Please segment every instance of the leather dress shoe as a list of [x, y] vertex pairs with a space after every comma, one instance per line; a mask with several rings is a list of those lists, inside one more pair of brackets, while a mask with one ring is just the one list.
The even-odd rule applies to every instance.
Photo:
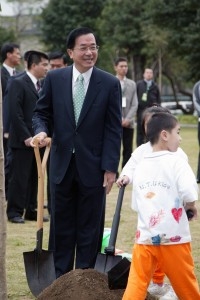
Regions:
[[[37, 213], [32, 213], [34, 214], [25, 215], [25, 220], [33, 221], [37, 221]], [[49, 220], [49, 218], [47, 217], [43, 217], [43, 222], [48, 222]]]
[[19, 216], [15, 217], [14, 217], [8, 220], [12, 223], [21, 224], [22, 224], [26, 223], [25, 222], [23, 218]]

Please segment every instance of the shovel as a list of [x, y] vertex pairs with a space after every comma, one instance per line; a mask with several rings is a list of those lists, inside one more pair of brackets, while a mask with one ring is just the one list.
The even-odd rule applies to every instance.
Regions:
[[42, 161], [41, 161], [39, 149], [38, 145], [38, 141], [36, 138], [34, 142], [36, 146], [34, 149], [36, 160], [38, 172], [38, 196], [37, 219], [36, 247], [33, 251], [23, 253], [26, 275], [28, 284], [31, 291], [34, 296], [37, 296], [56, 279], [54, 263], [53, 256], [53, 252], [42, 249], [43, 235], [43, 221], [44, 199], [44, 185], [45, 169], [48, 157], [50, 151], [50, 147], [51, 139], [47, 138], [49, 143], [46, 147]]
[[[120, 272], [121, 274], [123, 270], [127, 269], [127, 265], [128, 263], [130, 268], [130, 263], [127, 258], [122, 259], [122, 256], [118, 255], [115, 255], [115, 247], [118, 230], [120, 219], [120, 214], [123, 198], [125, 187], [126, 186], [124, 186], [120, 188], [118, 196], [117, 203], [111, 229], [111, 233], [108, 246], [104, 249], [105, 254], [99, 253], [97, 257], [94, 269], [95, 269], [100, 272], [106, 274], [117, 265], [120, 263]], [[127, 284], [127, 278], [126, 276], [125, 281]], [[112, 281], [113, 281], [113, 276], [111, 280]], [[112, 271], [111, 276], [113, 273]]]

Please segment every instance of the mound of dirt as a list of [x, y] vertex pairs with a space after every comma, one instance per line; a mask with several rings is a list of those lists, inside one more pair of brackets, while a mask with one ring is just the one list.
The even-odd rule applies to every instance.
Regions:
[[[37, 300], [99, 300], [121, 300], [124, 292], [124, 290], [110, 290], [108, 286], [107, 276], [93, 269], [87, 269], [83, 270], [81, 269], [78, 269], [71, 271], [60, 277], [56, 280], [38, 296]], [[148, 298], [146, 299], [152, 300], [156, 298]]]

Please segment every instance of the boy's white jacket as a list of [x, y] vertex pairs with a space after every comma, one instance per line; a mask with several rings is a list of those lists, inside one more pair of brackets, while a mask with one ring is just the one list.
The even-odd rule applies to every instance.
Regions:
[[192, 202], [198, 199], [198, 187], [195, 176], [184, 155], [167, 151], [160, 151], [158, 152], [148, 152], [148, 154], [144, 154], [143, 158], [135, 165], [131, 178], [133, 185], [132, 208], [138, 212], [138, 223], [136, 237], [136, 243], [159, 245], [160, 244], [173, 244], [190, 242], [191, 240], [189, 225], [184, 206], [185, 202]]

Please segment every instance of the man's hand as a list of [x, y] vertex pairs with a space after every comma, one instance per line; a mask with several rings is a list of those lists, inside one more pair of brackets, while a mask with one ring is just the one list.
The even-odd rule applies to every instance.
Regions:
[[35, 142], [34, 142], [37, 138], [38, 142], [38, 146], [41, 148], [44, 147], [48, 145], [49, 141], [50, 140], [46, 139], [47, 135], [45, 132], [41, 132], [39, 133], [33, 137], [30, 143], [30, 146], [35, 147], [36, 147]]
[[122, 127], [129, 127], [130, 125], [130, 121], [127, 119], [123, 119], [122, 122]]
[[30, 143], [32, 141], [32, 137], [29, 138], [24, 141], [24, 142], [27, 147], [30, 147], [31, 146]]
[[115, 182], [116, 175], [117, 174], [112, 172], [106, 171], [105, 170], [104, 177], [103, 187], [106, 187], [106, 194], [109, 194], [110, 191], [114, 182]]

